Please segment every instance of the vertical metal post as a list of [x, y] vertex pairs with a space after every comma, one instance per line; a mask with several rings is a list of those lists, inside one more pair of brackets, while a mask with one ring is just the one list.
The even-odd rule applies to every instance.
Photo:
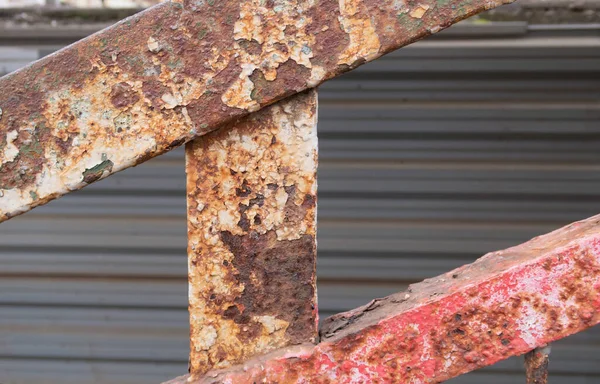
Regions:
[[549, 345], [545, 345], [545, 346], [537, 348], [529, 352], [525, 356], [526, 380], [526, 384], [547, 384], [548, 376], [548, 371], [549, 357], [551, 349]]
[[309, 91], [262, 110], [237, 123], [189, 143], [186, 148], [188, 232], [189, 302], [191, 333], [190, 371], [193, 379], [213, 368], [224, 368], [287, 345], [316, 342], [317, 336], [316, 263], [316, 244], [317, 92]]

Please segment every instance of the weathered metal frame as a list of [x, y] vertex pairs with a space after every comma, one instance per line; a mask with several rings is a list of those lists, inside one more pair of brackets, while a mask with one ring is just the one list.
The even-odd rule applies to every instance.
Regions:
[[412, 286], [406, 291], [381, 299], [377, 299], [362, 307], [328, 318], [320, 330], [321, 341], [317, 346], [306, 345], [283, 349], [230, 369], [210, 372], [196, 383], [365, 383], [369, 382], [392, 383], [438, 383], [513, 356], [535, 351], [528, 356], [527, 383], [546, 383], [549, 350], [542, 348], [549, 343], [586, 329], [600, 322], [600, 216], [595, 216], [533, 239], [519, 246], [488, 254], [473, 263]]
[[[228, 131], [272, 128], [258, 120], [287, 105], [300, 110], [311, 109], [310, 102], [301, 106], [303, 96], [294, 96], [239, 123], [240, 118], [304, 90], [481, 11], [511, 1], [444, 0], [408, 1], [386, 0], [300, 0], [293, 2], [248, 0], [216, 2], [211, 0], [182, 0], [160, 4], [0, 80], [0, 124], [0, 222], [218, 129], [224, 130], [211, 138], [219, 144]], [[533, 240], [518, 247], [490, 254], [470, 265], [413, 286], [408, 292], [397, 294], [327, 320], [321, 331], [319, 345], [305, 344], [275, 349], [300, 342], [283, 337], [264, 348], [251, 345], [245, 352], [224, 355], [225, 366], [212, 361], [200, 366], [192, 353], [193, 376], [172, 382], [404, 382], [423, 383], [438, 382], [517, 354], [527, 353], [527, 381], [540, 384], [547, 380], [548, 351], [545, 344], [600, 323], [600, 248], [599, 217], [595, 217]], [[202, 243], [208, 232], [194, 225], [193, 220], [207, 220], [199, 206], [213, 191], [197, 181], [199, 173], [206, 172], [219, 161], [202, 151], [211, 137], [189, 144], [187, 153], [190, 236]], [[289, 226], [295, 237], [303, 231], [312, 240], [308, 254], [314, 255], [315, 234], [314, 227], [314, 206], [306, 208], [306, 201], [314, 201], [314, 188], [310, 186], [294, 203], [303, 214], [290, 214]], [[316, 300], [308, 320], [306, 342], [315, 341]], [[235, 225], [243, 230], [238, 236], [260, 236], [275, 228], [252, 232], [241, 218]], [[314, 258], [297, 265], [313, 272], [299, 283], [314, 286]], [[275, 167], [305, 182], [316, 183], [315, 176]], [[250, 207], [243, 190], [236, 204]], [[261, 214], [276, 215], [282, 210], [275, 206]], [[217, 311], [212, 314], [217, 323], [228, 315]], [[237, 155], [233, 144], [231, 157], [223, 163], [230, 164]], [[191, 248], [190, 262], [202, 256]], [[217, 198], [236, 199], [223, 191]], [[234, 363], [244, 364], [206, 373]], [[292, 166], [296, 160], [292, 155], [285, 166]], [[252, 355], [272, 351], [266, 355], [247, 359]], [[308, 150], [316, 152], [316, 141]], [[286, 144], [279, 151], [291, 150]], [[269, 333], [269, 342], [277, 339]]]
[[0, 182], [0, 222], [124, 169], [141, 163], [284, 98], [304, 90], [449, 26], [474, 14], [513, 0], [304, 0], [291, 1], [270, 0], [174, 0], [157, 5], [0, 79]]

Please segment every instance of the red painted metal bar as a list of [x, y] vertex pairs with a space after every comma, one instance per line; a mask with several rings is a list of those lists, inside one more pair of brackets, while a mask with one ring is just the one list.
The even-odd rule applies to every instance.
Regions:
[[304, 0], [288, 1], [266, 0], [178, 0], [162, 3], [43, 59], [28, 67], [0, 79], [0, 177], [0, 222], [126, 168], [136, 165], [274, 102], [321, 83], [391, 51], [438, 31], [474, 14], [513, 0]]
[[191, 382], [198, 383], [372, 383], [437, 383], [510, 357], [523, 354], [556, 340], [584, 330], [600, 322], [600, 215], [573, 224], [515, 247], [485, 255], [474, 263], [412, 286], [408, 291], [377, 300], [355, 310], [337, 315], [327, 320], [321, 330], [321, 342], [317, 346], [307, 345], [282, 349], [227, 370], [209, 372], [205, 377]]
[[190, 370], [196, 377], [213, 368], [224, 368], [285, 346], [317, 341], [316, 250], [317, 92], [310, 90], [268, 107], [231, 126], [197, 139], [186, 146], [188, 228], [188, 265], [190, 328]]

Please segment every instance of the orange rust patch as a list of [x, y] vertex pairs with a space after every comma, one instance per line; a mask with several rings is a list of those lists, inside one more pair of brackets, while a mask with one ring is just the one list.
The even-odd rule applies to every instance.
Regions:
[[316, 119], [316, 92], [309, 92], [278, 103], [236, 124], [197, 140], [187, 147], [189, 264], [191, 330], [191, 369], [193, 374], [201, 374], [212, 368], [222, 368], [287, 345], [316, 341], [316, 297], [315, 274], [316, 250], [316, 176], [317, 154]]

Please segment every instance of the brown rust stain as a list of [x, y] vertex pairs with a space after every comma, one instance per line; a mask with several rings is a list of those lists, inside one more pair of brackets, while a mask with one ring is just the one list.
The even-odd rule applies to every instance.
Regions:
[[123, 109], [131, 106], [138, 102], [140, 98], [136, 91], [135, 91], [131, 85], [125, 82], [121, 82], [123, 83], [118, 83], [113, 86], [110, 95], [111, 102], [114, 107], [119, 109]]
[[259, 0], [213, 1], [179, 0], [162, 3], [0, 80], [0, 111], [0, 149], [0, 221], [24, 212], [56, 197], [86, 186], [84, 172], [107, 160], [113, 163], [112, 169], [100, 176], [104, 177], [172, 149], [172, 143], [186, 142], [294, 93], [299, 92], [478, 12], [511, 0], [480, 1], [468, 0], [335, 0], [265, 1]]
[[212, 368], [222, 368], [283, 346], [316, 341], [316, 298], [315, 273], [316, 251], [316, 174], [317, 158], [316, 115], [316, 92], [309, 92], [278, 103], [239, 122], [196, 140], [187, 146], [189, 268], [191, 332], [191, 369], [193, 374], [201, 374]]
[[[231, 265], [237, 272], [236, 279], [246, 287], [236, 305], [228, 308], [225, 312], [229, 311], [234, 322], [251, 327], [253, 322], [252, 317], [273, 314], [287, 323], [286, 336], [290, 344], [298, 344], [314, 339], [314, 319], [315, 301], [314, 279], [312, 267], [315, 255], [315, 240], [313, 236], [304, 235], [298, 240], [278, 241], [274, 231], [270, 231], [263, 235], [258, 236], [250, 234], [245, 236], [233, 235], [229, 232], [222, 232], [221, 239], [233, 255]], [[243, 341], [252, 342], [256, 335], [249, 333], [240, 335]]]

